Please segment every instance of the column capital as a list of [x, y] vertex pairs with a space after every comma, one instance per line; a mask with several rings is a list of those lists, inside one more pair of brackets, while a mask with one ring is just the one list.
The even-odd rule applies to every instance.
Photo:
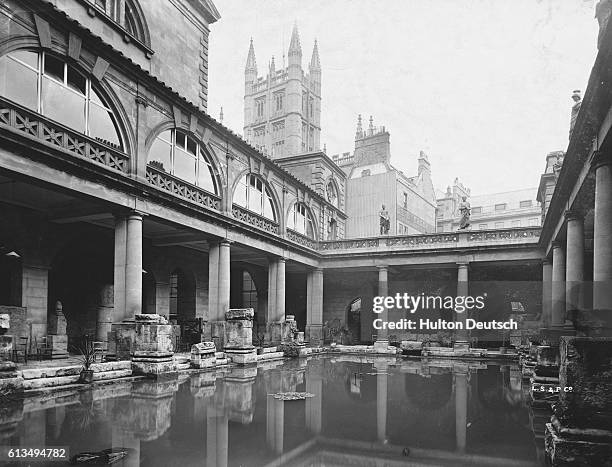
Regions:
[[460, 261], [455, 264], [461, 269], [466, 268], [470, 267], [469, 266], [469, 261]]
[[317, 274], [323, 274], [323, 269], [318, 267], [312, 269], [312, 273]]
[[552, 249], [562, 248], [564, 247], [564, 243], [560, 240], [553, 240], [551, 243]]
[[612, 153], [598, 150], [594, 152], [592, 158], [592, 166], [595, 170], [603, 166], [612, 165]]
[[542, 265], [552, 265], [552, 259], [550, 259], [547, 257], [542, 259]]
[[564, 212], [564, 216], [567, 221], [577, 220], [581, 221], [585, 218], [584, 217], [582, 213], [576, 210], [573, 210], [569, 209], [571, 210], [567, 210]]
[[379, 271], [383, 270], [387, 270], [388, 272], [389, 266], [387, 265], [380, 265], [376, 266]]

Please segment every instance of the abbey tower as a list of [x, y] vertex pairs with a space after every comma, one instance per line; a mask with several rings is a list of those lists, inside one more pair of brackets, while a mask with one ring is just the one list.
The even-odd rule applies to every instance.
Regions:
[[274, 57], [270, 60], [266, 77], [258, 76], [258, 72], [253, 42], [251, 39], [245, 70], [244, 123], [244, 136], [250, 143], [259, 148], [273, 159], [320, 150], [321, 78], [321, 68], [317, 42], [315, 41], [307, 74], [302, 65], [302, 50], [297, 25], [294, 25], [287, 57], [287, 66], [277, 70]]

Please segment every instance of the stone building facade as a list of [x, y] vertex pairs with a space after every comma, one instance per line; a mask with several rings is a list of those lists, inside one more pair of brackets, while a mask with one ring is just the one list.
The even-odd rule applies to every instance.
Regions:
[[348, 218], [346, 236], [354, 238], [380, 235], [379, 214], [383, 204], [389, 213], [390, 219], [389, 235], [404, 235], [435, 232], [435, 197], [431, 174], [431, 166], [426, 153], [420, 152], [418, 159], [418, 174], [410, 178], [391, 164], [390, 132], [384, 127], [374, 127], [371, 116], [368, 127], [364, 129], [359, 115], [355, 139], [355, 148], [353, 154], [347, 153], [331, 156], [335, 163], [343, 170], [347, 177], [347, 193], [346, 210]]
[[536, 189], [525, 189], [475, 196], [471, 196], [471, 190], [467, 188], [456, 178], [452, 186], [447, 187], [446, 193], [438, 192], [436, 223], [438, 232], [450, 232], [455, 231], [459, 228], [461, 216], [458, 210], [464, 196], [471, 204], [471, 213], [469, 230], [480, 230], [501, 229], [519, 227], [533, 227], [541, 225], [541, 208]]

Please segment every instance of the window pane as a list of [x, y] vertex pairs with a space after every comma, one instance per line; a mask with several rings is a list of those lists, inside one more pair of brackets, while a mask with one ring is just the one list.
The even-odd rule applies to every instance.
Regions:
[[197, 153], [197, 143], [191, 138], [187, 137], [187, 152], [195, 156]]
[[16, 51], [9, 54], [12, 58], [16, 59], [33, 68], [38, 71], [39, 70], [38, 61], [39, 57], [38, 53], [33, 52], [29, 51]]
[[293, 230], [296, 230], [295, 225], [295, 218], [296, 214], [295, 209], [295, 204], [290, 211], [287, 221], [287, 228], [289, 228]]
[[91, 102], [89, 110], [89, 135], [97, 139], [109, 142], [121, 148], [121, 143], [118, 134], [111, 112]]
[[174, 175], [190, 183], [195, 184], [195, 158], [181, 149], [177, 147], [175, 150], [174, 171]]
[[258, 214], [262, 214], [262, 193], [253, 186], [249, 186], [248, 203], [248, 209]]
[[177, 131], [176, 134], [176, 146], [180, 148], [185, 148], [185, 140], [186, 138], [185, 134]]
[[246, 202], [246, 180], [244, 177], [239, 183], [236, 189], [234, 194], [233, 203], [246, 208], [247, 203]]
[[166, 172], [171, 172], [171, 163], [170, 159], [171, 151], [171, 145], [167, 142], [158, 137], [154, 142], [150, 150], [148, 157], [149, 164], [153, 163], [155, 167]]
[[44, 74], [52, 77], [64, 83], [64, 62], [50, 55], [46, 54], [44, 56]]
[[269, 194], [268, 195], [268, 191], [266, 188], [266, 194], [264, 204], [264, 210], [263, 215], [267, 218], [272, 219], [270, 220], [275, 220], [274, 212], [273, 207], [272, 200]]
[[206, 190], [212, 193], [216, 193], [215, 186], [213, 181], [212, 168], [201, 156], [199, 160], [199, 164], [198, 179], [197, 185]]
[[70, 66], [68, 66], [68, 74], [67, 83], [70, 88], [74, 90], [79, 92], [84, 95], [86, 94], [86, 80], [85, 76], [78, 72], [77, 70]]
[[25, 66], [6, 56], [0, 58], [0, 94], [18, 103], [35, 111], [38, 111], [37, 98], [37, 73]]
[[55, 120], [77, 131], [85, 132], [85, 98], [68, 89], [62, 85], [46, 77], [43, 77], [42, 86], [42, 94], [41, 98], [42, 104], [42, 113]]

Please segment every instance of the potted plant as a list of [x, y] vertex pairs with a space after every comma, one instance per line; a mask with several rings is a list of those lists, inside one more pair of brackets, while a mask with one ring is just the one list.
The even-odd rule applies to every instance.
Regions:
[[95, 361], [97, 352], [92, 341], [86, 338], [84, 344], [80, 349], [80, 359], [82, 366], [80, 377], [80, 382], [88, 384], [92, 383], [93, 379], [93, 370], [89, 368]]

